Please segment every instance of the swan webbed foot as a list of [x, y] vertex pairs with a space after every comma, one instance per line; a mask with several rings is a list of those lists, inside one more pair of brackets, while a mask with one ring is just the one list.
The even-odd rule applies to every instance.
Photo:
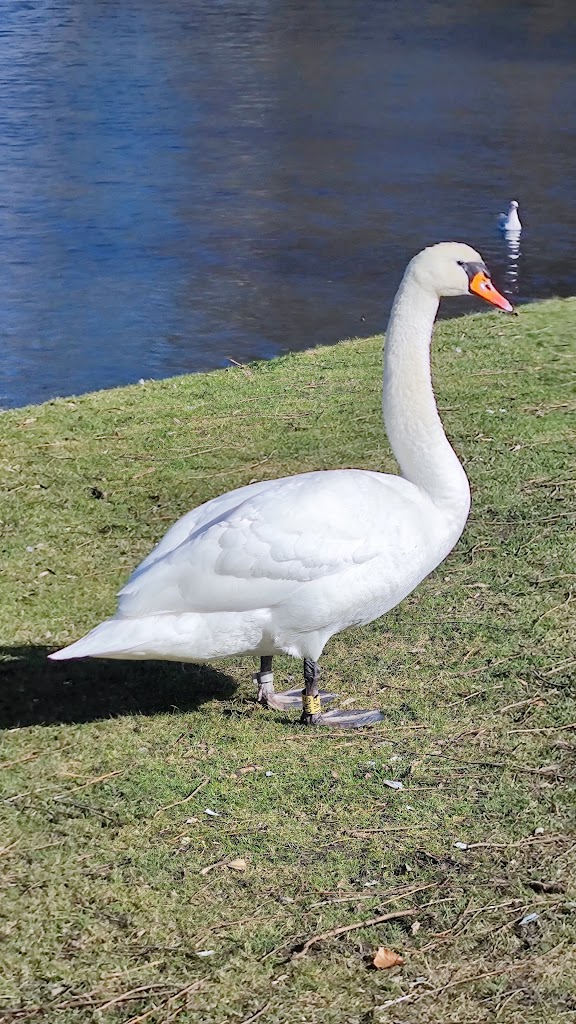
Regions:
[[[293, 709], [302, 710], [303, 704], [303, 692], [301, 688], [295, 688], [281, 692], [276, 692], [273, 687], [273, 684], [259, 684], [257, 701], [264, 706], [276, 710], [289, 710]], [[334, 700], [337, 695], [326, 691], [319, 691], [318, 695], [322, 704], [326, 704]], [[254, 680], [257, 681], [257, 673]]]
[[319, 667], [317, 663], [310, 659], [304, 659], [304, 681], [305, 685], [302, 696], [303, 711], [300, 720], [301, 724], [312, 726], [324, 726], [344, 728], [360, 728], [378, 723], [384, 719], [382, 713], [376, 710], [363, 711], [357, 710], [335, 710], [323, 712], [321, 702], [321, 692], [318, 688]]
[[363, 711], [359, 710], [334, 710], [310, 715], [303, 712], [300, 720], [302, 724], [313, 726], [323, 726], [341, 728], [361, 728], [373, 725], [384, 720], [384, 716], [380, 711], [374, 710]]
[[[286, 691], [276, 693], [274, 687], [272, 665], [272, 657], [262, 657], [260, 671], [254, 674], [253, 680], [258, 686], [257, 701], [265, 707], [281, 711], [293, 709], [301, 710], [303, 706], [303, 691], [300, 687], [292, 688]], [[326, 704], [335, 699], [337, 695], [327, 691], [319, 690], [318, 694], [321, 704]]]

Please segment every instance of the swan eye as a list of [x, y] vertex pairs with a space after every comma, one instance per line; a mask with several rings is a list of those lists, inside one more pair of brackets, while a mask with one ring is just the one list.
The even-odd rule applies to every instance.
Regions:
[[467, 274], [470, 281], [479, 273], [481, 273], [490, 280], [490, 274], [484, 263], [478, 262], [457, 261], [458, 265], [462, 267]]

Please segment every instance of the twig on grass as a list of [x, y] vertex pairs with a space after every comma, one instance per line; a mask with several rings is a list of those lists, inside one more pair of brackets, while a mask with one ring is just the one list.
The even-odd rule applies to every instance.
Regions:
[[456, 761], [461, 764], [485, 767], [494, 767], [508, 769], [515, 771], [520, 771], [532, 774], [547, 775], [562, 775], [557, 765], [552, 765], [535, 768], [529, 766], [517, 764], [513, 762], [497, 762], [486, 760], [476, 761], [472, 761], [459, 758], [454, 755], [437, 752], [429, 752], [424, 755], [427, 757], [441, 757], [447, 759]]
[[[110, 778], [124, 773], [125, 769], [104, 774], [91, 779], [72, 789], [60, 794], [54, 794], [52, 798], [56, 800], [67, 799], [69, 795]], [[33, 797], [51, 790], [56, 787], [54, 783], [51, 783], [36, 790], [24, 791], [6, 798], [3, 802], [8, 803], [27, 797]]]
[[[532, 627], [533, 628], [537, 625], [546, 617], [554, 612], [559, 610], [563, 608], [567, 605], [571, 603], [575, 596], [571, 591], [565, 601], [560, 603], [548, 609], [533, 622]], [[556, 517], [547, 517], [550, 518], [558, 518]]]
[[113, 822], [118, 823], [119, 819], [107, 814], [99, 809], [87, 804], [74, 801], [63, 795], [57, 798], [59, 802], [66, 803], [78, 809], [84, 810]]
[[545, 733], [563, 731], [576, 729], [576, 723], [572, 723], [562, 726], [557, 726], [537, 728], [522, 728], [509, 730], [507, 735], [529, 733]]
[[[419, 913], [422, 908], [416, 907], [401, 911], [393, 911], [383, 915], [344, 926], [322, 933], [313, 936], [305, 941], [302, 948], [292, 954], [293, 958], [300, 958], [306, 955], [311, 946], [321, 941], [365, 927], [369, 927], [386, 921], [413, 915]], [[437, 887], [438, 883], [434, 882], [413, 889], [403, 894], [396, 895], [386, 902], [390, 902], [403, 896], [410, 896], [422, 891]]]
[[141, 1014], [132, 1017], [125, 1021], [124, 1024], [140, 1024], [155, 1013], [164, 1008], [167, 1008], [169, 1013], [171, 1012], [170, 1003], [200, 989], [204, 983], [203, 979], [189, 984], [164, 1000], [163, 1005], [155, 1006]]
[[219, 867], [226, 866], [228, 860], [222, 859], [218, 861], [206, 866], [200, 870], [200, 875], [205, 876], [215, 869]]
[[251, 378], [253, 377], [253, 373], [249, 367], [233, 358], [234, 357], [227, 356], [228, 361], [240, 369], [246, 377]]
[[370, 900], [375, 903], [379, 898], [379, 893], [369, 890], [362, 893], [358, 893], [353, 896], [348, 896], [336, 897], [329, 899], [321, 900], [310, 904], [308, 909], [316, 909], [323, 906], [347, 903], [356, 903], [365, 900]]
[[[452, 934], [455, 928], [457, 928], [471, 910], [473, 900], [470, 899], [464, 911], [460, 914], [452, 927], [441, 932], [434, 933], [433, 938], [439, 939]], [[419, 951], [424, 948], [425, 949], [428, 947], [420, 947]]]
[[396, 731], [407, 731], [424, 730], [432, 728], [429, 723], [426, 724], [417, 724], [405, 725], [399, 724], [394, 727]]
[[546, 677], [556, 674], [560, 672], [565, 671], [576, 665], [576, 660], [571, 659], [556, 666], [552, 669], [545, 672], [542, 674]]
[[[416, 893], [436, 886], [440, 887], [441, 883], [434, 882], [426, 885], [394, 893], [386, 900], [381, 905], [383, 906], [402, 898], [411, 896]], [[301, 944], [293, 935], [266, 953], [260, 958], [260, 962], [263, 962], [289, 946], [295, 949]], [[365, 924], [369, 926], [370, 922], [363, 922], [354, 927], [361, 927]], [[314, 941], [318, 940], [325, 936], [316, 936]], [[300, 894], [300, 898], [306, 897], [309, 894]], [[334, 891], [330, 890], [323, 894], [330, 894]], [[305, 954], [301, 952], [296, 955], [301, 956]], [[306, 940], [300, 940], [305, 943]]]
[[482, 694], [486, 695], [487, 691], [485, 689], [481, 689], [458, 699], [447, 704], [445, 708], [450, 708], [464, 703], [473, 698]]
[[[499, 713], [503, 713], [517, 708], [535, 703], [541, 702], [545, 703], [548, 698], [541, 694], [536, 694], [535, 696], [509, 704], [498, 709]], [[556, 690], [551, 692], [557, 692]]]
[[[445, 943], [458, 937], [479, 917], [491, 911], [508, 907], [505, 913], [518, 915], [519, 909], [518, 904], [522, 905], [522, 899], [516, 898], [494, 905], [489, 905], [476, 909], [471, 906], [471, 901], [468, 906], [458, 918], [452, 927], [434, 935], [432, 941], [418, 948], [419, 954], [430, 951]], [[489, 934], [497, 934], [492, 930]], [[508, 923], [503, 926], [508, 927]]]
[[365, 838], [366, 835], [380, 833], [392, 833], [410, 831], [414, 830], [414, 825], [409, 825], [407, 826], [396, 826], [385, 828], [369, 828], [365, 829], [361, 828], [353, 830], [345, 830], [343, 834], [357, 838]]
[[1, 1009], [0, 1014], [9, 1015], [19, 1021], [24, 1021], [33, 1016], [39, 1015], [43, 1016], [54, 1011], [63, 1011], [69, 1009], [84, 1009], [103, 1010], [122, 1002], [139, 999], [143, 993], [159, 989], [166, 989], [166, 983], [151, 983], [128, 991], [111, 998], [103, 1004], [98, 1005], [94, 1000], [98, 995], [98, 989], [57, 1002], [53, 1002], [45, 1005], [39, 1005], [12, 1009], [6, 1008]]
[[[309, 909], [315, 908], [326, 905], [367, 900], [378, 901], [381, 906], [387, 905], [397, 899], [410, 896], [416, 892], [422, 891], [421, 887], [407, 889], [400, 889], [395, 892], [382, 893], [374, 889], [358, 891], [354, 893], [345, 893], [329, 891], [323, 894], [333, 896], [333, 898], [322, 900], [309, 904]], [[437, 883], [430, 883], [423, 888], [429, 888], [434, 887]], [[383, 902], [381, 899], [382, 895], [387, 895], [388, 899]]]
[[[517, 995], [520, 993], [525, 993], [527, 989], [523, 986], [515, 989], [510, 993], [507, 996], [501, 1004], [497, 1009], [495, 1019], [497, 1020], [501, 1015], [501, 1014], [510, 1001]], [[488, 998], [493, 999], [494, 995]]]
[[261, 1016], [270, 1006], [270, 1001], [267, 1001], [263, 1006], [258, 1009], [255, 1013], [248, 1017], [243, 1020], [240, 1024], [250, 1024]]
[[209, 777], [205, 777], [191, 793], [187, 797], [164, 806], [157, 810], [152, 817], [154, 819], [169, 809], [187, 803], [210, 781]]
[[250, 464], [247, 468], [252, 470], [264, 464], [270, 460], [276, 453], [275, 450], [268, 455], [259, 461], [255, 463]]
[[487, 842], [479, 842], [467, 844], [466, 851], [477, 848], [508, 849], [534, 843], [541, 843], [554, 842], [560, 839], [565, 839], [569, 837], [562, 833], [555, 833], [548, 835], [541, 834], [526, 836], [519, 840], [505, 843]]
[[104, 1003], [94, 1007], [94, 1010], [103, 1011], [122, 1002], [133, 1000], [144, 993], [159, 989], [166, 989], [165, 983], [154, 983], [140, 986], [118, 995], [110, 999]]
[[458, 670], [454, 670], [455, 673], [462, 677], [469, 677], [484, 672], [488, 672], [493, 668], [518, 658], [519, 654], [514, 654], [506, 657], [494, 660], [481, 666], [470, 669], [464, 672], [459, 672]]
[[[508, 921], [496, 928], [492, 928], [487, 932], [482, 933], [479, 937], [480, 939], [487, 938], [489, 934], [491, 940], [496, 936], [500, 934], [507, 929], [514, 927], [518, 928], [522, 917], [528, 913], [530, 908], [534, 906], [533, 902], [526, 903], [521, 907], [515, 907], [505, 913], [513, 913], [514, 917], [512, 921]], [[554, 911], [559, 907], [563, 905], [564, 901], [557, 902], [559, 903], [549, 905], [537, 904], [539, 908], [539, 915], [549, 911]]]
[[462, 732], [450, 735], [446, 735], [444, 738], [436, 740], [439, 746], [445, 746], [449, 744], [455, 744], [464, 739], [476, 739], [479, 737], [485, 736], [489, 730], [486, 728], [475, 728], [462, 731]]
[[0, 855], [4, 855], [10, 851], [21, 842], [21, 838], [19, 837], [7, 846], [5, 847], [0, 847]]
[[35, 751], [27, 755], [18, 759], [6, 762], [0, 762], [0, 770], [7, 768], [13, 767], [13, 766], [27, 762], [39, 756], [40, 751]]
[[369, 927], [390, 920], [411, 916], [418, 913], [418, 908], [411, 908], [403, 911], [394, 911], [387, 914], [338, 928], [313, 936], [305, 942], [302, 948], [293, 954], [293, 958], [299, 958], [306, 955], [311, 946], [323, 940], [335, 937], [342, 934], [364, 927]]
[[[17, 852], [25, 856], [37, 853], [50, 848], [57, 847], [61, 847], [65, 844], [59, 841], [55, 841], [47, 843], [34, 847], [26, 847]], [[0, 856], [10, 852], [21, 842], [20, 837], [8, 846], [0, 849]], [[29, 891], [28, 889], [23, 891]]]
[[69, 793], [74, 793], [96, 784], [104, 781], [110, 778], [124, 774], [125, 769], [123, 770], [118, 770], [95, 777], [80, 785], [75, 787], [66, 793], [55, 795], [53, 799], [58, 800], [63, 799], [69, 795]]
[[404, 684], [400, 685], [388, 683], [381, 683], [381, 689], [377, 692], [384, 692], [385, 689], [393, 689], [402, 692], [408, 691], [415, 692], [415, 688]]
[[522, 962], [517, 964], [508, 965], [492, 971], [470, 977], [455, 980], [444, 985], [418, 993], [409, 993], [399, 998], [387, 1001], [375, 1009], [385, 1009], [403, 1002], [411, 1001], [418, 1001], [423, 998], [441, 994], [449, 989], [459, 985], [481, 980], [526, 967], [528, 962]]

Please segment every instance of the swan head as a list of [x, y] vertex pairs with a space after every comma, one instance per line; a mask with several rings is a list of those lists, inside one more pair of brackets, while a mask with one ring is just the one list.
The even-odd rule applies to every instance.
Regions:
[[499, 293], [492, 283], [489, 272], [480, 254], [467, 244], [455, 242], [442, 242], [425, 249], [414, 257], [408, 266], [407, 272], [423, 289], [434, 294], [439, 300], [441, 297], [474, 294], [506, 312], [513, 312], [513, 307], [505, 297]]

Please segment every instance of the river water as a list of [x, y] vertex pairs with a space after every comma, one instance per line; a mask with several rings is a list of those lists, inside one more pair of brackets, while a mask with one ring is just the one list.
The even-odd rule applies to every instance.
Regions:
[[[1, 0], [0, 34], [0, 406], [9, 407], [69, 394], [219, 366], [382, 330], [404, 265], [414, 252], [435, 241], [454, 238], [472, 243], [490, 262], [497, 282], [525, 299], [576, 292], [574, 169], [576, 165], [576, 33], [573, 0], [427, 0], [250, 0]], [[515, 286], [495, 218], [511, 198], [518, 198], [525, 226]]]

